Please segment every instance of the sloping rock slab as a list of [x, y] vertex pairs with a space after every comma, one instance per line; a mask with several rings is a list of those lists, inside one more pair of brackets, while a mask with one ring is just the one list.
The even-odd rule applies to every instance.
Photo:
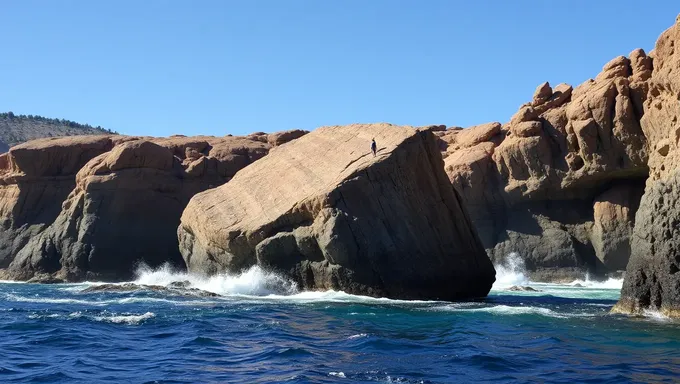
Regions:
[[[446, 175], [437, 142], [432, 132], [385, 124], [324, 127], [275, 150], [266, 157], [241, 171], [226, 185], [195, 195], [183, 213], [178, 232], [181, 251], [189, 271], [211, 274], [244, 269], [255, 264], [285, 273], [305, 289], [337, 289], [356, 294], [413, 299], [441, 299], [448, 300], [486, 296], [495, 278], [495, 272], [461, 203]], [[377, 157], [369, 151], [372, 137], [378, 144]]]

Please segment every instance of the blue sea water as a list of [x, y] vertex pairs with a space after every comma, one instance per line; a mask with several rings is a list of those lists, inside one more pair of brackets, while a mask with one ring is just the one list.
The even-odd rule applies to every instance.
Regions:
[[[190, 281], [193, 287], [218, 293], [220, 297], [201, 297], [139, 288], [128, 292], [82, 292], [100, 283], [53, 285], [0, 282], [0, 382], [5, 383], [206, 383], [210, 382], [259, 383], [360, 383], [549, 382], [564, 383], [677, 382], [680, 378], [680, 324], [657, 315], [635, 318], [607, 313], [619, 296], [620, 279], [599, 283], [587, 281], [561, 285], [529, 282], [517, 273], [500, 270], [498, 282], [487, 299], [468, 302], [413, 302], [363, 297], [337, 292], [298, 292], [283, 279], [255, 268], [237, 276], [218, 276], [206, 280], [166, 270], [141, 271], [136, 283], [166, 286], [174, 281]], [[503, 289], [517, 283], [534, 287], [542, 292], [511, 292]]]

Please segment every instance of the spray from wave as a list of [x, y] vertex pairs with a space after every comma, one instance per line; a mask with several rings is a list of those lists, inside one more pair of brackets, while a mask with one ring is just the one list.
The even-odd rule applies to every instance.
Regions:
[[523, 260], [518, 253], [514, 252], [508, 255], [502, 263], [494, 266], [496, 270], [496, 280], [492, 286], [492, 290], [503, 290], [515, 286], [519, 286], [528, 285], [530, 282], [526, 276], [526, 268]]
[[584, 279], [578, 279], [566, 284], [552, 284], [541, 282], [531, 281], [528, 276], [524, 261], [518, 253], [512, 252], [500, 263], [495, 265], [496, 273], [496, 280], [492, 287], [492, 290], [506, 290], [513, 286], [524, 286], [537, 285], [541, 286], [550, 285], [576, 288], [595, 289], [613, 289], [620, 290], [623, 284], [623, 278], [610, 278], [604, 281], [591, 279], [587, 273]]
[[175, 284], [180, 283], [188, 287], [214, 293], [221, 296], [261, 300], [279, 300], [292, 301], [298, 303], [321, 302], [337, 302], [411, 305], [419, 305], [429, 303], [431, 301], [409, 300], [402, 300], [383, 298], [378, 298], [349, 294], [342, 291], [327, 290], [323, 291], [300, 291], [296, 283], [280, 275], [257, 266], [252, 267], [238, 274], [220, 274], [208, 277], [184, 272], [178, 272], [166, 264], [154, 270], [147, 266], [140, 266], [136, 272], [136, 278], [132, 283], [139, 285], [171, 287]]
[[187, 282], [190, 287], [222, 295], [240, 295], [257, 296], [280, 295], [292, 295], [298, 293], [298, 288], [295, 283], [275, 273], [267, 271], [258, 266], [254, 266], [238, 274], [221, 274], [208, 277], [189, 273], [179, 272], [173, 269], [168, 265], [164, 265], [156, 270], [146, 266], [140, 266], [136, 273], [135, 284], [148, 285], [169, 286], [174, 283]]

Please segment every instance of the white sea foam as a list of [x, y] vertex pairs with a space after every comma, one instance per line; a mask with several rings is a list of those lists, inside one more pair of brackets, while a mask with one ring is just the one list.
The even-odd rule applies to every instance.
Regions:
[[[496, 280], [492, 287], [492, 291], [503, 291], [513, 286], [532, 286], [542, 290], [547, 288], [548, 290], [553, 289], [570, 288], [579, 289], [620, 290], [623, 283], [623, 278], [610, 278], [604, 281], [596, 280], [591, 279], [589, 275], [585, 275], [585, 279], [578, 279], [566, 284], [548, 283], [531, 281], [526, 270], [524, 261], [518, 253], [514, 252], [508, 255], [503, 262], [494, 266], [496, 270]], [[521, 292], [515, 294], [541, 294], [532, 292]]]
[[329, 372], [329, 376], [332, 376], [342, 378], [346, 378], [346, 375], [342, 372]]
[[546, 308], [530, 306], [514, 306], [502, 305], [488, 306], [473, 308], [456, 304], [452, 304], [450, 305], [440, 306], [431, 308], [431, 310], [462, 312], [467, 312], [488, 313], [496, 315], [528, 315], [532, 314], [555, 318], [565, 318], [570, 317], [565, 314], [558, 313], [550, 309]]
[[591, 280], [587, 274], [585, 280], [576, 280], [566, 285], [585, 288], [600, 289], [616, 289], [621, 290], [623, 283], [623, 278], [610, 278], [604, 281]]
[[153, 285], [168, 286], [174, 282], [189, 282], [189, 286], [230, 298], [243, 301], [291, 301], [300, 303], [317, 302], [384, 304], [393, 304], [414, 305], [432, 303], [432, 301], [402, 300], [355, 295], [333, 290], [321, 291], [299, 291], [296, 284], [282, 276], [264, 269], [258, 266], [254, 266], [239, 274], [221, 274], [209, 277], [175, 271], [166, 265], [157, 269], [153, 269], [142, 266], [136, 273], [137, 278], [133, 283], [143, 285]]
[[655, 310], [645, 309], [642, 313], [643, 316], [649, 319], [656, 321], [666, 322], [671, 320], [672, 319], [659, 311]]
[[92, 305], [105, 305], [110, 302], [104, 301], [91, 301], [75, 299], [59, 298], [28, 297], [20, 296], [12, 294], [5, 294], [5, 299], [8, 301], [25, 302], [36, 303], [59, 304], [69, 304]]
[[191, 287], [222, 295], [235, 295], [264, 296], [277, 294], [282, 295], [290, 295], [298, 292], [296, 284], [276, 274], [255, 266], [239, 274], [221, 274], [209, 277], [174, 271], [170, 266], [165, 265], [155, 270], [142, 266], [136, 273], [137, 277], [134, 283], [138, 284], [167, 286], [174, 282], [181, 282], [188, 281]]
[[357, 334], [349, 336], [348, 339], [352, 340], [353, 339], [363, 338], [368, 337], [368, 335], [364, 333], [359, 333], [361, 334]]
[[147, 312], [141, 315], [127, 314], [122, 314], [120, 315], [114, 314], [102, 316], [93, 316], [92, 319], [96, 321], [107, 322], [118, 324], [138, 325], [142, 322], [155, 317], [155, 314], [151, 312]]
[[513, 252], [507, 256], [503, 263], [495, 265], [496, 273], [496, 280], [492, 286], [492, 290], [503, 290], [515, 286], [522, 286], [527, 285], [530, 283], [526, 275], [526, 271], [524, 261], [518, 253]]

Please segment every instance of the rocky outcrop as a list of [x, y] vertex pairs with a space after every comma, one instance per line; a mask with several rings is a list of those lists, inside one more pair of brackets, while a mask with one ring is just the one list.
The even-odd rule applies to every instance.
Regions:
[[0, 253], [4, 277], [13, 279], [62, 280], [72, 281], [85, 279], [122, 280], [130, 278], [138, 262], [153, 266], [168, 262], [179, 268], [185, 267], [178, 250], [176, 231], [182, 211], [192, 196], [201, 191], [223, 184], [241, 169], [266, 155], [272, 146], [282, 144], [298, 134], [277, 134], [271, 145], [266, 134], [260, 139], [237, 137], [183, 137], [157, 138], [118, 136], [103, 136], [37, 140], [13, 148], [0, 161], [2, 181], [0, 203], [3, 228]]
[[649, 160], [650, 175], [637, 214], [631, 245], [631, 259], [628, 265], [619, 303], [614, 307], [613, 312], [638, 313], [648, 310], [655, 310], [674, 317], [680, 317], [680, 242], [680, 71], [680, 52], [676, 50], [680, 43], [680, 15], [674, 25], [660, 36], [651, 55], [653, 59], [653, 71], [647, 85], [648, 96], [644, 104], [644, 115], [641, 120], [642, 129], [649, 142], [650, 151]]
[[456, 128], [437, 133], [441, 140], [447, 172], [452, 183], [462, 196], [488, 253], [495, 262], [500, 262], [513, 251], [521, 254], [533, 278], [544, 280], [570, 280], [588, 273], [601, 274], [625, 268], [630, 254], [629, 240], [641, 191], [648, 173], [648, 144], [640, 124], [649, 80], [652, 70], [652, 60], [641, 50], [635, 50], [628, 57], [619, 57], [606, 64], [598, 76], [575, 88], [565, 84], [552, 87], [547, 82], [538, 87], [531, 102], [524, 104], [507, 124], [491, 123], [461, 130]]
[[0, 268], [6, 268], [17, 254], [29, 241], [52, 223], [60, 213], [61, 206], [75, 186], [75, 175], [89, 160], [111, 149], [114, 144], [109, 136], [85, 136], [61, 139], [46, 139], [33, 141], [14, 147], [11, 152], [0, 155], [0, 224], [3, 228], [0, 232]]
[[[338, 289], [357, 294], [403, 298], [450, 299], [485, 296], [494, 280], [494, 270], [480, 243], [461, 203], [445, 174], [437, 142], [431, 131], [383, 124], [322, 127], [279, 149], [240, 172], [228, 183], [193, 197], [183, 214], [178, 231], [181, 251], [189, 271], [207, 273], [239, 270], [257, 264], [280, 271], [294, 279], [304, 289]], [[368, 151], [372, 137], [378, 142], [377, 157]]]

